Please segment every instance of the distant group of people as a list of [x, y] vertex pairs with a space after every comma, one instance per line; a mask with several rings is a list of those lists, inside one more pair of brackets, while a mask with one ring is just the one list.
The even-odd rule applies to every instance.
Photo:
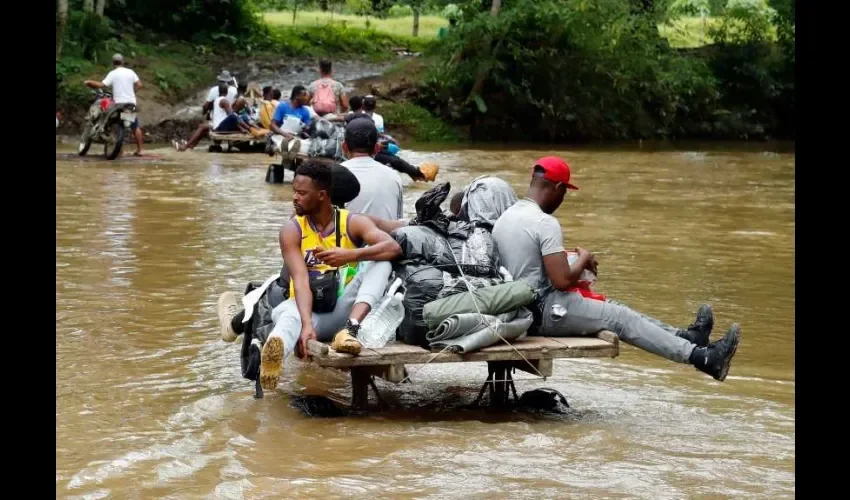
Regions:
[[266, 139], [266, 152], [270, 155], [278, 154], [294, 159], [298, 153], [305, 153], [305, 144], [301, 141], [310, 139], [311, 124], [321, 119], [347, 126], [355, 119], [367, 118], [373, 122], [380, 136], [374, 155], [375, 160], [409, 176], [416, 181], [434, 181], [438, 172], [438, 167], [432, 163], [416, 167], [398, 156], [400, 149], [398, 142], [385, 131], [383, 117], [376, 111], [377, 99], [374, 95], [348, 97], [343, 84], [333, 78], [332, 61], [324, 60], [319, 63], [319, 77], [307, 86], [297, 85], [292, 88], [288, 100], [281, 100], [281, 91], [266, 85], [262, 90], [261, 99], [255, 101], [253, 106], [228, 71], [224, 71], [219, 75], [217, 85], [210, 90], [203, 108], [210, 116], [209, 121], [200, 124], [187, 141], [174, 141], [175, 147], [180, 151], [192, 149], [211, 132], [228, 133], [239, 132]]

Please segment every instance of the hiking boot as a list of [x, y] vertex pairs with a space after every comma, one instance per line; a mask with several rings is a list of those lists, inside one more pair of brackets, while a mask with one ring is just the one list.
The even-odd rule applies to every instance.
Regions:
[[279, 379], [284, 347], [283, 340], [281, 337], [274, 335], [269, 337], [262, 350], [260, 368], [260, 381], [262, 389], [268, 391], [273, 391], [276, 387]]
[[220, 324], [222, 341], [233, 342], [239, 335], [234, 329], [232, 325], [232, 321], [242, 310], [241, 300], [236, 293], [228, 291], [221, 294], [219, 298], [217, 307]]
[[361, 352], [362, 346], [359, 341], [355, 338], [360, 328], [360, 325], [354, 323], [349, 319], [346, 324], [346, 326], [335, 335], [331, 347], [337, 352], [357, 355]]
[[423, 163], [419, 168], [420, 173], [422, 174], [424, 180], [428, 182], [433, 182], [436, 178], [439, 171], [439, 165], [432, 163]]
[[711, 306], [707, 304], [703, 304], [699, 309], [694, 323], [687, 327], [687, 330], [680, 330], [676, 335], [700, 347], [704, 347], [708, 345], [711, 331], [713, 327], [714, 317]]
[[740, 327], [737, 323], [732, 325], [723, 338], [705, 347], [695, 347], [690, 357], [690, 362], [699, 370], [710, 375], [718, 381], [724, 381], [728, 373], [732, 358], [736, 351], [740, 338]]

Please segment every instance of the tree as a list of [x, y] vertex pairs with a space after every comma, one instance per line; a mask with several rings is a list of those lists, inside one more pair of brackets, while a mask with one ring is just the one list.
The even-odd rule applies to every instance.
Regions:
[[56, 59], [58, 60], [61, 54], [62, 44], [65, 27], [67, 23], [68, 13], [68, 0], [58, 0], [57, 5], [57, 15], [56, 38]]
[[106, 2], [106, 0], [97, 0], [96, 3], [95, 11], [98, 16], [103, 16]]
[[83, 0], [83, 11], [86, 12], [94, 12], [94, 0]]

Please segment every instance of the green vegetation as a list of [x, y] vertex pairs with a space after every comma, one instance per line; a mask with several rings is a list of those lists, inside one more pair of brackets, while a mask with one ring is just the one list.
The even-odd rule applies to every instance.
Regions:
[[380, 111], [386, 122], [391, 124], [393, 131], [398, 130], [407, 135], [417, 142], [440, 142], [444, 143], [459, 141], [460, 135], [443, 121], [437, 118], [422, 107], [409, 102], [393, 102], [381, 101]]
[[[731, 138], [794, 137], [795, 0], [501, 0], [425, 0], [201, 0], [177, 5], [167, 0], [125, 0], [104, 5], [105, 1], [57, 0], [57, 109], [85, 108], [91, 96], [81, 83], [85, 78], [103, 78], [111, 52], [123, 52], [157, 102], [174, 102], [209, 84], [217, 68], [236, 65], [243, 58], [263, 59], [332, 57], [371, 60], [393, 58], [392, 48], [402, 47], [425, 54], [414, 68], [398, 67], [384, 77], [405, 79], [403, 94], [381, 101], [389, 122], [409, 130], [415, 140], [451, 140], [459, 126], [467, 127], [472, 138], [487, 140], [553, 140], [700, 137]], [[411, 36], [417, 19], [420, 36]]]
[[[342, 14], [318, 11], [299, 11], [294, 23], [292, 14], [288, 12], [265, 12], [264, 17], [265, 21], [273, 26], [324, 26], [329, 25], [372, 30], [377, 33], [384, 33], [407, 39], [412, 38], [413, 15], [398, 17], [378, 18], [352, 14]], [[448, 20], [436, 15], [420, 16], [419, 38], [431, 39], [435, 38], [440, 27], [448, 26]]]
[[775, 11], [760, 0], [730, 0], [706, 33], [715, 44], [695, 50], [678, 50], [659, 35], [658, 27], [671, 19], [668, 2], [636, 2], [625, 0], [515, 0], [504, 3], [496, 16], [484, 8], [465, 10], [461, 22], [437, 48], [438, 55], [423, 81], [419, 104], [454, 122], [469, 125], [472, 138], [492, 140], [525, 139], [537, 140], [616, 139], [663, 137], [709, 137], [721, 138], [793, 137], [794, 91], [793, 1], [776, 1]]

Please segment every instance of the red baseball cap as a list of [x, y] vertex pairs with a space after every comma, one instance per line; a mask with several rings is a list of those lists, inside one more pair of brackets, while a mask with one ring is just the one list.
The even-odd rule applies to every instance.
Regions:
[[559, 157], [555, 156], [548, 156], [538, 159], [535, 163], [535, 167], [541, 167], [543, 170], [543, 178], [551, 182], [558, 183], [562, 183], [566, 185], [568, 189], [578, 190], [578, 187], [570, 183], [571, 172], [570, 167], [566, 161]]

